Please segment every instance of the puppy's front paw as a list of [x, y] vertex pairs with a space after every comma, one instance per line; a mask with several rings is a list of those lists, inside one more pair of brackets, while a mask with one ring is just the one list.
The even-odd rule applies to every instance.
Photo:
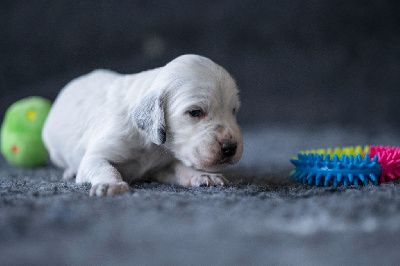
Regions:
[[189, 187], [214, 186], [223, 186], [229, 183], [229, 182], [224, 176], [220, 174], [202, 173], [191, 178], [190, 182]]
[[109, 196], [123, 194], [129, 191], [129, 186], [126, 182], [120, 181], [121, 182], [113, 183], [101, 183], [93, 184], [91, 189], [90, 192], [90, 196], [98, 196], [102, 197], [105, 196]]

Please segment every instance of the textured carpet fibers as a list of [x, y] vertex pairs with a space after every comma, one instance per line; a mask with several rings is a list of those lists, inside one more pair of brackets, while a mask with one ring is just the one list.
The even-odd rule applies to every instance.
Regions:
[[[244, 131], [247, 149], [239, 166], [225, 173], [232, 183], [225, 187], [206, 187], [190, 189], [154, 183], [136, 183], [126, 195], [107, 198], [89, 198], [88, 193], [91, 185], [62, 182], [62, 171], [51, 166], [35, 169], [23, 169], [10, 166], [0, 160], [0, 265], [238, 265], [346, 265], [353, 264], [376, 265], [393, 265], [398, 263], [400, 242], [400, 183], [396, 181], [376, 186], [372, 185], [346, 188], [314, 187], [295, 183], [289, 176], [290, 168], [286, 160], [279, 164], [278, 155], [265, 157], [265, 167], [253, 158], [252, 147], [264, 140], [265, 145], [283, 138], [300, 143], [287, 127], [275, 127], [270, 129]], [[355, 133], [361, 140], [370, 141], [388, 139], [387, 133], [366, 136], [361, 133]], [[286, 146], [282, 144], [285, 149], [272, 152], [288, 159], [299, 145]], [[306, 129], [294, 128], [297, 137], [308, 136]], [[314, 130], [320, 136], [327, 132], [325, 128]], [[318, 145], [318, 141], [310, 141], [309, 145]]]

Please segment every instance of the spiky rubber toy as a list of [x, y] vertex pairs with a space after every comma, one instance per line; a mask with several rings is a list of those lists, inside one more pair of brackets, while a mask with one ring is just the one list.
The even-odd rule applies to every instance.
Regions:
[[371, 183], [375, 185], [400, 178], [400, 147], [368, 146], [363, 147], [358, 146], [356, 147], [346, 147], [342, 148], [313, 150], [300, 152], [297, 157], [290, 160], [296, 169], [291, 173], [291, 177], [302, 183], [306, 183], [310, 185], [324, 186], [357, 185], [362, 184], [367, 185]]

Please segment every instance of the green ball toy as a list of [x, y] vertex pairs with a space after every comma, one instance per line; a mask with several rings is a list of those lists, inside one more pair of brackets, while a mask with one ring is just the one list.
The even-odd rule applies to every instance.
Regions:
[[2, 154], [10, 164], [11, 164], [23, 167], [36, 167], [44, 164], [48, 158], [48, 154], [41, 137], [41, 132], [46, 118], [51, 108], [51, 102], [43, 97], [33, 96], [18, 101], [11, 105], [6, 112], [1, 128], [1, 150]]

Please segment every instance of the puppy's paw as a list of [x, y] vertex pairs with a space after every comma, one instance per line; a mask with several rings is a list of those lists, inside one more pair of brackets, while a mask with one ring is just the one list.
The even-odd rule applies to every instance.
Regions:
[[101, 183], [93, 184], [91, 189], [90, 192], [90, 196], [99, 196], [99, 197], [116, 195], [123, 194], [129, 191], [129, 185], [125, 182], [121, 181], [117, 183]]
[[229, 182], [224, 176], [220, 174], [203, 173], [192, 177], [190, 181], [189, 187], [214, 186], [223, 186], [228, 184]]

